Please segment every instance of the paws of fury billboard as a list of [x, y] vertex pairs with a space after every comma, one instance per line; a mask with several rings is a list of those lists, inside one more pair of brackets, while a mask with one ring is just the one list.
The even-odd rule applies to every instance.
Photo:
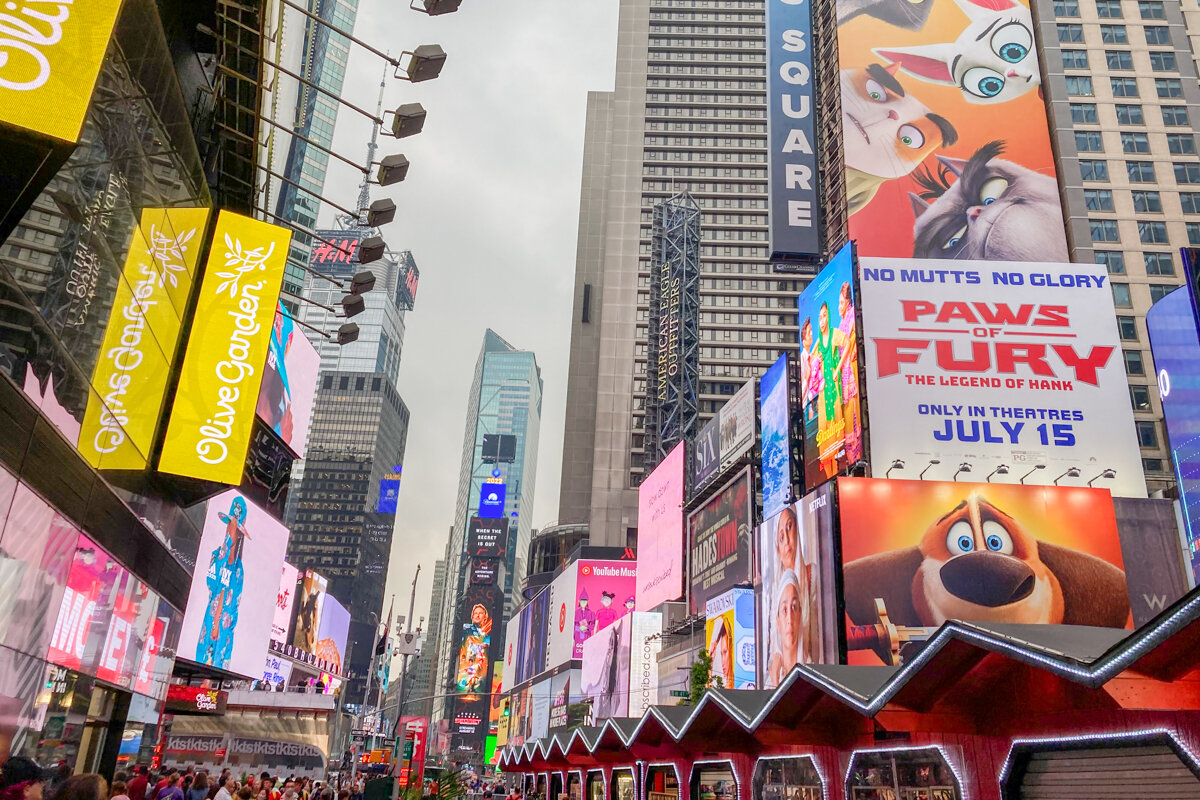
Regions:
[[857, 240], [860, 255], [965, 260], [1068, 261], [1068, 253], [1040, 78], [1041, 74], [1030, 7], [1022, 0], [837, 0], [841, 105], [850, 238]]
[[994, 471], [1031, 484], [1084, 485], [1089, 480], [1119, 496], [1146, 497], [1146, 489], [1108, 276], [1100, 265], [1002, 262], [954, 262], [862, 258], [860, 282], [870, 424], [872, 474], [879, 478], [903, 461], [903, 477], [914, 478], [929, 465], [928, 479], [942, 479], [968, 472], [979, 481]]

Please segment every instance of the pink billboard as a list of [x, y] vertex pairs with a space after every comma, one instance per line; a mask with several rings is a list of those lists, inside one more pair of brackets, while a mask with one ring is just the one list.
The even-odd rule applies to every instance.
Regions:
[[636, 590], [636, 607], [647, 611], [666, 601], [679, 599], [684, 593], [684, 517], [683, 513], [685, 449], [681, 441], [643, 481], [639, 488], [638, 544], [637, 553], [639, 566]]
[[270, 637], [272, 641], [286, 643], [291, 623], [299, 573], [297, 568], [285, 562], [282, 566], [282, 572], [281, 579], [277, 594]]
[[574, 616], [574, 639], [573, 658], [582, 659], [584, 642], [635, 609], [637, 563], [632, 561], [583, 559], [577, 562], [576, 601]]
[[314, 405], [320, 356], [307, 338], [296, 326], [294, 321], [277, 310], [275, 317], [256, 413], [297, 456], [304, 458], [308, 432]]

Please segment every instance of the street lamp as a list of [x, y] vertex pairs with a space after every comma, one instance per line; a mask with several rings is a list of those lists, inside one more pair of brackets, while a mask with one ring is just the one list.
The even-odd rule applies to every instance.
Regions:
[[1080, 470], [1076, 467], [1072, 467], [1053, 480], [1054, 485], [1059, 485], [1059, 481], [1064, 478], [1078, 478], [1080, 475]]
[[1004, 464], [1000, 464], [987, 475], [984, 481], [990, 483], [990, 480], [993, 475], [1005, 475], [1009, 474], [1009, 467]]
[[1026, 473], [1019, 479], [1019, 484], [1024, 484], [1025, 479], [1038, 470], [1045, 469], [1045, 463], [1036, 465]]
[[1087, 481], [1087, 484], [1090, 488], [1096, 480], [1103, 479], [1115, 479], [1116, 475], [1116, 471], [1111, 468], [1106, 468], [1098, 475]]
[[929, 468], [935, 465], [939, 465], [941, 463], [939, 459], [931, 459], [925, 467], [919, 474], [919, 479], [923, 480], [925, 475]]
[[970, 473], [972, 470], [971, 464], [966, 462], [962, 462], [959, 466], [953, 477], [953, 481], [957, 481], [958, 474], [963, 473]]
[[885, 474], [885, 478], [890, 477], [890, 473], [894, 470], [903, 470], [905, 466], [905, 461], [898, 459], [894, 459], [891, 465], [888, 469]]

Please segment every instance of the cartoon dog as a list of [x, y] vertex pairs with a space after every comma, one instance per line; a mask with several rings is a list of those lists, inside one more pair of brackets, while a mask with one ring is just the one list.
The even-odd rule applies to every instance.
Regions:
[[846, 613], [855, 624], [864, 625], [875, 621], [875, 597], [883, 598], [895, 625], [937, 626], [949, 619], [983, 622], [1068, 624], [1123, 628], [1129, 619], [1130, 607], [1123, 571], [1098, 557], [1037, 540], [1019, 522], [975, 493], [929, 527], [917, 546], [864, 557], [844, 565]]

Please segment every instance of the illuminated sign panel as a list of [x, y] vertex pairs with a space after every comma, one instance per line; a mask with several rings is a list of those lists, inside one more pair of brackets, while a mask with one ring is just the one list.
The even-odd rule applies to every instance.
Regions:
[[6, 11], [0, 19], [0, 112], [0, 121], [69, 142], [77, 141], [121, 2], [117, 0], [89, 0], [82, 2], [47, 3], [42, 0], [17, 0], [5, 4]]
[[232, 484], [239, 484], [251, 432], [291, 233], [286, 229], [224, 211], [218, 218], [190, 339], [159, 468], [163, 472]]
[[192, 287], [198, 253], [210, 210], [205, 208], [182, 208], [174, 209], [145, 209], [131, 242], [106, 329], [100, 354], [91, 381], [103, 401], [87, 405], [78, 444], [79, 451], [93, 467], [109, 469], [144, 469], [157, 427], [169, 373], [161, 354], [173, 355], [180, 333], [180, 317]]

